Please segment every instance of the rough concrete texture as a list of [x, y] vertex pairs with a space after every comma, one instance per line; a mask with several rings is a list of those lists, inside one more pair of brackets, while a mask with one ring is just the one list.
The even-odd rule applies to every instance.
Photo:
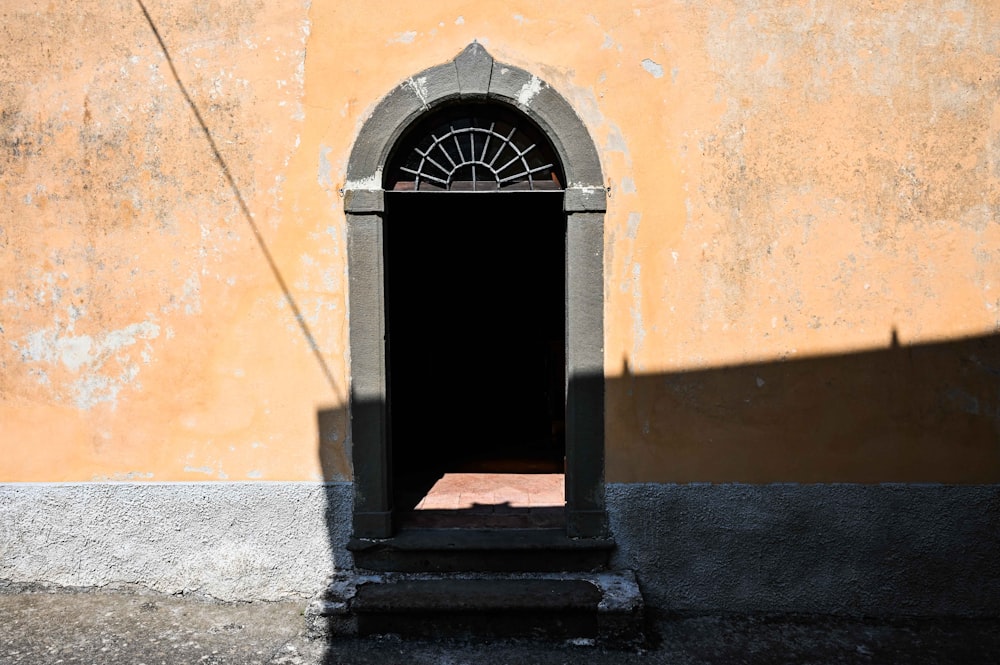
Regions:
[[0, 580], [16, 583], [47, 583], [80, 587], [133, 586], [171, 593], [192, 592], [224, 600], [274, 600], [293, 597], [307, 598], [321, 591], [335, 567], [352, 567], [352, 559], [344, 547], [349, 536], [352, 486], [348, 484], [287, 483], [181, 483], [163, 484], [115, 483], [111, 484], [24, 484], [0, 485]]
[[[648, 607], [666, 611], [711, 612], [795, 612], [875, 616], [944, 614], [970, 616], [1000, 614], [1000, 531], [1000, 489], [994, 486], [738, 485], [651, 485], [611, 484], [606, 491], [611, 528], [618, 547], [612, 562], [618, 568], [635, 570]], [[0, 485], [0, 579], [16, 583], [51, 583], [70, 586], [137, 586], [171, 593], [194, 592], [230, 601], [314, 596], [325, 587], [328, 576], [353, 564], [345, 548], [350, 536], [351, 486], [301, 483], [169, 484]]]
[[690, 665], [729, 665], [741, 663], [796, 664], [976, 665], [1000, 662], [1000, 622], [994, 620], [922, 619], [882, 621], [806, 616], [659, 616], [649, 622], [652, 638], [640, 648], [627, 650], [590, 645], [584, 641], [568, 642], [513, 640], [401, 640], [390, 635], [363, 639], [309, 640], [302, 635], [301, 608], [295, 603], [218, 603], [191, 596], [134, 595], [99, 592], [0, 593], [0, 661], [8, 665], [36, 665], [40, 663], [100, 663], [110, 665], [188, 665], [192, 663], [247, 665], [376, 665], [406, 663], [421, 665], [523, 663], [558, 665], [581, 662], [612, 665], [651, 664]]
[[796, 612], [870, 616], [936, 615], [987, 616], [1000, 614], [1000, 529], [1000, 486], [800, 485], [696, 485], [610, 484], [607, 493], [612, 532], [620, 548], [612, 561], [620, 567], [635, 569], [647, 604], [665, 611], [726, 612]]

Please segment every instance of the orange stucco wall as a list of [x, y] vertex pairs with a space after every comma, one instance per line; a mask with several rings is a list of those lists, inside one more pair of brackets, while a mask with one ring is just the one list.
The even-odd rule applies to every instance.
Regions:
[[[621, 481], [912, 481], [991, 482], [1000, 479], [1000, 396], [994, 371], [1000, 361], [992, 336], [1000, 330], [1000, 7], [990, 0], [847, 2], [842, 1], [502, 2], [372, 3], [122, 2], [1, 3], [0, 175], [0, 481], [350, 479], [346, 417], [348, 337], [345, 228], [340, 191], [352, 142], [377, 101], [411, 73], [448, 60], [475, 39], [497, 59], [534, 72], [570, 100], [594, 138], [607, 177], [605, 332], [608, 480]], [[319, 435], [317, 412], [335, 413]]]

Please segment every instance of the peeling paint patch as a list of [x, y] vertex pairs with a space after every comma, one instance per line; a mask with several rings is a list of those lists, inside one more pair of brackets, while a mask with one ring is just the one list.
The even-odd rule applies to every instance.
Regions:
[[417, 31], [408, 31], [399, 33], [393, 38], [387, 40], [387, 44], [397, 43], [408, 44], [413, 42], [417, 35]]
[[620, 130], [617, 126], [613, 126], [608, 130], [605, 148], [606, 151], [627, 153], [628, 152], [625, 140]]
[[139, 370], [137, 365], [130, 364], [125, 366], [117, 376], [109, 376], [101, 374], [93, 374], [82, 377], [71, 384], [74, 404], [81, 410], [88, 410], [100, 403], [108, 402], [112, 404], [112, 409], [116, 408], [118, 394], [124, 386], [132, 383], [138, 375]]
[[134, 344], [137, 339], [150, 339], [159, 336], [159, 326], [149, 321], [130, 325], [122, 329], [109, 332], [97, 344], [90, 336], [62, 337], [56, 329], [45, 329], [29, 334], [21, 346], [14, 342], [12, 347], [21, 352], [22, 362], [46, 362], [50, 364], [60, 361], [70, 371], [77, 372], [84, 365], [94, 364], [127, 346]]
[[642, 61], [642, 67], [656, 79], [662, 78], [664, 74], [664, 69], [660, 64], [648, 58], [647, 58]]
[[344, 190], [375, 191], [381, 189], [382, 175], [382, 170], [380, 166], [374, 174], [357, 180], [350, 180], [345, 183]]
[[455, 23], [457, 25], [462, 25], [465, 23], [464, 16], [461, 15], [456, 18]]
[[317, 178], [318, 184], [322, 187], [329, 189], [333, 186], [331, 175], [331, 164], [328, 157], [332, 149], [331, 147], [321, 144], [319, 154], [319, 164]]
[[[12, 342], [13, 349], [20, 352], [22, 362], [61, 365], [68, 371], [77, 376], [68, 385], [69, 396], [78, 408], [87, 410], [102, 402], [110, 402], [114, 408], [119, 393], [125, 386], [133, 384], [139, 372], [139, 366], [126, 351], [127, 347], [134, 346], [139, 339], [154, 339], [160, 335], [160, 327], [149, 320], [110, 331], [96, 339], [86, 335], [75, 336], [65, 334], [73, 331], [72, 321], [66, 329], [59, 325], [34, 332], [25, 337], [20, 343]], [[108, 374], [104, 367], [113, 359], [118, 363], [119, 371], [115, 374]], [[152, 348], [147, 344], [142, 351], [143, 361], [148, 363], [152, 356]], [[51, 378], [43, 371], [39, 370], [46, 383], [52, 384]]]
[[527, 107], [535, 96], [542, 90], [542, 81], [535, 76], [532, 76], [530, 81], [523, 85], [518, 95], [518, 104], [524, 107]]
[[412, 78], [406, 80], [406, 84], [420, 99], [420, 101], [426, 108], [427, 104], [427, 76], [421, 76], [414, 79]]
[[115, 473], [108, 475], [99, 475], [92, 478], [92, 482], [104, 482], [108, 481], [125, 482], [140, 480], [148, 480], [154, 478], [153, 472], [145, 472], [131, 471], [122, 473]]
[[642, 309], [641, 266], [638, 262], [632, 264], [632, 276], [631, 281], [633, 301], [630, 311], [632, 322], [633, 343], [632, 358], [635, 369], [641, 371], [644, 363], [639, 359], [646, 336], [646, 328], [643, 320]]
[[214, 474], [214, 469], [210, 466], [206, 466], [196, 467], [189, 465], [185, 465], [184, 472], [191, 473], [200, 473], [210, 475]]
[[183, 286], [183, 293], [182, 302], [185, 303], [184, 308], [186, 315], [201, 314], [200, 289], [200, 280], [197, 274], [192, 274], [185, 282]]
[[631, 212], [628, 217], [626, 235], [630, 239], [634, 240], [637, 236], [642, 216], [641, 213], [635, 212]]

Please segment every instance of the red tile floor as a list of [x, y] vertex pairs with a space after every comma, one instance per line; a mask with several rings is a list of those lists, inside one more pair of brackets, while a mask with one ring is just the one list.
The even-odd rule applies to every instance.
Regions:
[[426, 528], [556, 528], [564, 525], [564, 475], [560, 473], [446, 473], [438, 480], [423, 499], [419, 501], [413, 511], [403, 517], [403, 527]]

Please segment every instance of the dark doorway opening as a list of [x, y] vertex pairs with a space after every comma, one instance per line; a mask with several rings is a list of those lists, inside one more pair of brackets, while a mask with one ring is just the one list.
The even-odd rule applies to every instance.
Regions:
[[403, 521], [444, 474], [563, 473], [565, 454], [565, 277], [566, 217], [562, 208], [562, 192], [439, 193], [423, 192], [386, 192], [384, 227], [388, 426], [393, 502]]

